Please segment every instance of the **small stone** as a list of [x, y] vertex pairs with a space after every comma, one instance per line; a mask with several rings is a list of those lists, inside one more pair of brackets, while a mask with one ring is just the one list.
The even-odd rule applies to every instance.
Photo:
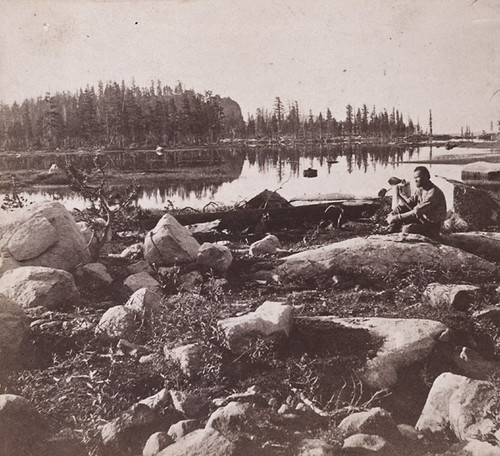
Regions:
[[173, 349], [164, 348], [164, 354], [167, 359], [171, 359], [179, 363], [179, 365], [183, 373], [189, 377], [195, 376], [203, 369], [203, 354], [200, 345], [196, 343], [177, 347]]
[[221, 432], [239, 430], [244, 424], [247, 426], [252, 415], [253, 409], [251, 405], [247, 403], [231, 402], [230, 403], [212, 413], [205, 427], [207, 429], [211, 428]]
[[133, 339], [136, 330], [134, 316], [133, 312], [124, 306], [116, 306], [107, 310], [101, 318], [95, 330], [97, 336], [112, 340], [117, 339]]
[[249, 252], [251, 256], [263, 255], [268, 254], [272, 254], [276, 253], [277, 249], [281, 248], [281, 244], [279, 240], [276, 236], [272, 235], [268, 235], [262, 239], [251, 244], [250, 247]]
[[278, 414], [282, 415], [286, 415], [291, 414], [294, 412], [294, 408], [286, 404], [282, 404], [279, 408], [277, 412]]
[[397, 426], [389, 412], [381, 408], [377, 407], [364, 412], [360, 412], [354, 413], [345, 418], [339, 425], [338, 428], [347, 436], [355, 434], [374, 434], [389, 439], [396, 438], [399, 434]]

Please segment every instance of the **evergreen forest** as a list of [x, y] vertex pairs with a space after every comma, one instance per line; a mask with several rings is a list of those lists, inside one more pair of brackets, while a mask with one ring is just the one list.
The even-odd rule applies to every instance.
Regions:
[[192, 145], [215, 144], [225, 139], [271, 139], [288, 138], [296, 141], [313, 139], [322, 141], [337, 137], [374, 137], [385, 141], [421, 133], [419, 124], [415, 126], [410, 118], [405, 122], [401, 113], [393, 108], [389, 113], [386, 109], [377, 112], [374, 106], [369, 110], [366, 104], [357, 109], [349, 104], [346, 108], [345, 118], [338, 120], [333, 117], [330, 109], [316, 115], [302, 113], [296, 100], [286, 106], [277, 96], [271, 109], [258, 109], [254, 115], [248, 115], [245, 123], [238, 104], [229, 98], [223, 98], [208, 91], [202, 94], [189, 90], [185, 90], [180, 82], [172, 89], [158, 81], [151, 81], [150, 87], [138, 87], [134, 82], [128, 84], [110, 81], [106, 83], [99, 82], [97, 88], [89, 86], [74, 93], [64, 92], [24, 100], [21, 104], [14, 102], [11, 106], [0, 102], [0, 150], [67, 150], [83, 148], [94, 149], [135, 149]]

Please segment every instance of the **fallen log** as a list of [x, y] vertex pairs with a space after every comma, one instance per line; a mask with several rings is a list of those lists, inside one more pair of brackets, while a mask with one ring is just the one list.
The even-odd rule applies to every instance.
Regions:
[[[187, 225], [210, 222], [216, 220], [221, 220], [217, 230], [243, 231], [248, 228], [256, 228], [261, 225], [267, 230], [284, 227], [296, 226], [306, 223], [318, 223], [322, 221], [327, 221], [340, 225], [339, 221], [354, 220], [372, 216], [381, 205], [379, 200], [348, 200], [346, 201], [331, 201], [318, 204], [284, 207], [247, 209], [243, 208], [224, 211], [204, 212], [189, 212], [171, 213], [181, 225]], [[156, 217], [145, 221], [146, 229], [152, 229], [160, 217]]]

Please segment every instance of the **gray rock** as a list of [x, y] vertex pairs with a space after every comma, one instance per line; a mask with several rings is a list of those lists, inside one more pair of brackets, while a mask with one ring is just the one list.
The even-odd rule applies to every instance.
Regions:
[[206, 408], [207, 404], [203, 402], [199, 396], [193, 393], [187, 393], [187, 392], [171, 390], [170, 393], [174, 409], [180, 412], [187, 418], [197, 418], [204, 409]]
[[3, 258], [0, 267], [0, 274], [7, 270], [23, 266], [42, 266], [69, 271], [76, 266], [90, 261], [90, 251], [71, 214], [59, 202], [44, 202], [30, 205], [12, 212], [5, 212], [0, 219], [0, 248]]
[[147, 438], [147, 428], [154, 426], [158, 419], [157, 414], [144, 404], [135, 404], [116, 418], [102, 427], [101, 432], [101, 437], [104, 445], [120, 451], [122, 455], [128, 451], [130, 447], [138, 446], [139, 442]]
[[0, 291], [15, 303], [24, 308], [42, 306], [51, 310], [55, 309], [59, 310], [74, 305], [79, 302], [80, 296], [76, 288], [73, 276], [69, 273], [63, 270], [56, 269], [38, 266], [26, 266], [7, 271], [4, 274], [0, 279]]
[[126, 339], [133, 339], [136, 329], [135, 321], [133, 312], [125, 306], [118, 305], [111, 308], [106, 311], [101, 318], [95, 330], [96, 335], [106, 339], [114, 340], [123, 338]]
[[354, 238], [328, 245], [323, 247], [294, 254], [282, 259], [283, 263], [266, 273], [271, 276], [275, 274], [283, 281], [292, 282], [298, 280], [305, 280], [324, 276], [341, 275], [345, 274], [351, 276], [374, 280], [379, 280], [391, 274], [403, 273], [414, 268], [415, 263], [427, 268], [441, 268], [454, 273], [462, 272], [464, 266], [474, 272], [490, 274], [494, 277], [497, 273], [496, 266], [492, 263], [456, 248], [432, 242], [420, 235], [399, 233], [387, 235], [375, 235], [364, 238]]
[[179, 365], [183, 373], [189, 377], [195, 376], [200, 373], [203, 367], [203, 353], [200, 344], [194, 343], [177, 347], [170, 349], [164, 348], [165, 357], [179, 363]]
[[5, 455], [21, 455], [35, 442], [43, 438], [47, 437], [47, 428], [33, 404], [26, 399], [17, 395], [7, 394], [0, 394], [0, 454]]
[[393, 387], [398, 381], [398, 371], [404, 368], [423, 361], [431, 354], [437, 343], [438, 338], [448, 328], [443, 324], [432, 320], [416, 319], [397, 319], [373, 317], [345, 318], [321, 317], [300, 317], [300, 321], [316, 322], [321, 324], [324, 329], [329, 324], [333, 335], [336, 331], [344, 337], [346, 328], [363, 330], [368, 331], [374, 341], [382, 339], [382, 343], [374, 357], [368, 360], [358, 374], [363, 382], [370, 387], [376, 389], [385, 389]]
[[128, 266], [127, 269], [130, 274], [136, 274], [142, 272], [152, 273], [153, 272], [149, 264], [146, 260], [140, 260]]
[[218, 325], [224, 334], [226, 344], [231, 351], [236, 352], [241, 352], [245, 350], [249, 344], [258, 337], [269, 338], [280, 336], [289, 336], [292, 330], [294, 322], [293, 309], [291, 306], [278, 302], [267, 301], [254, 311], [248, 314], [219, 321]]
[[381, 408], [377, 407], [364, 412], [360, 412], [354, 413], [345, 418], [339, 425], [338, 427], [343, 433], [347, 437], [354, 434], [371, 434], [380, 436], [390, 440], [399, 437], [399, 432], [397, 426], [389, 412]]
[[262, 239], [251, 244], [250, 247], [249, 252], [251, 256], [263, 255], [268, 254], [272, 254], [276, 253], [277, 249], [281, 248], [281, 244], [279, 240], [276, 236], [269, 234]]
[[225, 406], [218, 409], [211, 414], [205, 427], [207, 429], [214, 429], [223, 433], [223, 434], [229, 431], [236, 431], [240, 429], [245, 425], [247, 425], [253, 416], [253, 408], [249, 403], [230, 402]]
[[[7, 246], [10, 252], [15, 259], [19, 261], [32, 259], [38, 257], [57, 242], [59, 237], [57, 232], [53, 225], [44, 217], [40, 214], [38, 214], [28, 220], [17, 228], [17, 229], [9, 240]], [[32, 235], [36, 232], [36, 236]]]
[[168, 406], [172, 404], [171, 395], [169, 391], [165, 388], [157, 393], [142, 400], [137, 403], [142, 404], [148, 406], [151, 410], [158, 411], [164, 409]]
[[469, 185], [458, 182], [454, 182], [453, 193], [453, 210], [467, 225], [469, 231], [483, 230], [499, 224], [500, 220], [500, 207], [497, 201], [485, 191], [482, 189]]
[[175, 218], [169, 214], [165, 214], [159, 221], [155, 228], [146, 235], [144, 249], [144, 255], [146, 260], [151, 264], [155, 264], [158, 266], [173, 266], [179, 264], [191, 262], [196, 260], [200, 245], [186, 228], [179, 224]]
[[186, 435], [195, 430], [200, 428], [199, 420], [182, 420], [170, 426], [170, 427], [167, 433], [174, 441], [178, 441]]
[[104, 265], [100, 263], [89, 263], [77, 269], [76, 273], [79, 278], [83, 281], [87, 281], [95, 283], [99, 285], [104, 286], [110, 285], [113, 281], [113, 279], [109, 273]]
[[23, 309], [14, 303], [4, 295], [0, 294], [0, 370], [7, 364], [21, 362], [23, 355], [23, 345], [29, 339], [30, 329], [28, 319]]
[[489, 382], [471, 379], [450, 373], [443, 373], [434, 381], [421, 414], [415, 428], [420, 431], [443, 432], [452, 431], [459, 440], [466, 440], [483, 437], [496, 431], [495, 424], [487, 413], [494, 405], [500, 394], [493, 384]]
[[149, 437], [144, 447], [142, 454], [144, 456], [155, 456], [161, 451], [169, 445], [173, 443], [172, 437], [165, 432], [156, 432]]
[[212, 429], [200, 429], [192, 432], [166, 448], [157, 455], [160, 456], [237, 456], [237, 446], [218, 432]]
[[377, 435], [363, 434], [354, 434], [344, 440], [343, 449], [347, 454], [374, 454], [388, 456], [396, 456], [397, 454], [394, 447], [383, 438]]
[[209, 243], [205, 243], [200, 246], [198, 253], [198, 264], [219, 273], [223, 273], [227, 271], [232, 262], [233, 258], [230, 249], [222, 245], [218, 245]]
[[125, 305], [125, 307], [132, 311], [138, 319], [146, 323], [150, 327], [154, 326], [154, 324], [159, 315], [161, 306], [162, 299], [160, 295], [147, 288], [140, 288], [132, 294]]
[[159, 282], [154, 279], [151, 275], [146, 272], [139, 272], [141, 273], [134, 274], [130, 276], [125, 279], [124, 284], [128, 289], [134, 292], [142, 288], [147, 288], [154, 292], [158, 291], [160, 288]]
[[305, 439], [299, 444], [299, 449], [298, 456], [334, 456], [338, 449], [324, 441], [319, 439]]
[[464, 284], [450, 284], [430, 283], [424, 291], [424, 299], [432, 306], [438, 308], [453, 308], [457, 310], [465, 311], [478, 299], [480, 292], [480, 288], [476, 286]]
[[500, 446], [495, 446], [490, 443], [473, 439], [464, 444], [461, 449], [462, 453], [467, 456], [500, 456]]

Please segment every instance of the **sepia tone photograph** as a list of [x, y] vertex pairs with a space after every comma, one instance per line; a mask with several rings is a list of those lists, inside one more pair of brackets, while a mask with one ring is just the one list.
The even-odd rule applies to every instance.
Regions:
[[500, 1], [489, 0], [0, 0], [0, 456], [342, 456], [346, 455], [415, 456], [500, 456]]

